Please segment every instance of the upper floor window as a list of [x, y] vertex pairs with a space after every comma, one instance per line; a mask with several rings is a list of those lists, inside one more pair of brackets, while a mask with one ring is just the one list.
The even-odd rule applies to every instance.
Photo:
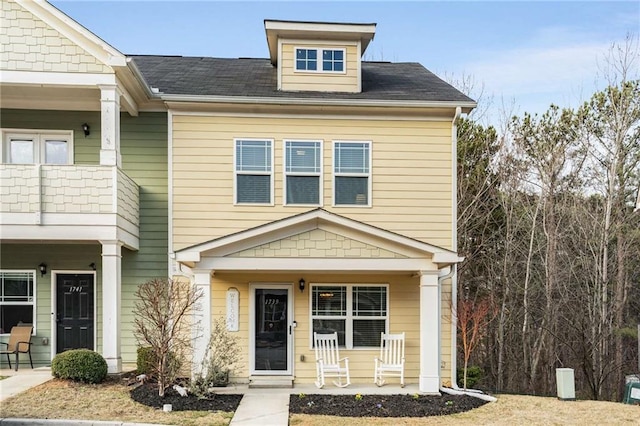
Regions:
[[18, 164], [71, 164], [73, 156], [72, 149], [72, 132], [49, 132], [43, 133], [27, 131], [3, 131], [3, 163]]
[[296, 70], [317, 70], [317, 49], [309, 49], [297, 48], [296, 51]]
[[235, 187], [235, 199], [236, 203], [260, 204], [272, 204], [273, 194], [273, 152], [271, 140], [235, 140], [235, 172], [236, 178]]
[[12, 327], [22, 323], [29, 324], [34, 324], [35, 317], [35, 271], [7, 271], [0, 271], [0, 334], [9, 334]]
[[306, 204], [317, 205], [321, 204], [322, 192], [321, 178], [322, 160], [322, 145], [320, 141], [285, 141], [285, 204]]
[[344, 69], [344, 50], [332, 50], [324, 49], [323, 52], [323, 71], [331, 71], [342, 72]]
[[370, 142], [334, 142], [334, 205], [348, 205], [369, 206], [371, 202], [370, 198], [371, 196], [371, 157], [370, 152], [371, 146]]
[[[345, 70], [345, 49], [297, 48], [296, 49], [295, 71], [302, 71], [341, 72]], [[317, 67], [319, 62], [321, 63], [321, 68]]]

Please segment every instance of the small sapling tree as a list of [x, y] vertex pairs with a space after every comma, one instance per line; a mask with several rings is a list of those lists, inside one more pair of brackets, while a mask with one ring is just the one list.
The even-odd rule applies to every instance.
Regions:
[[467, 389], [467, 383], [468, 363], [472, 353], [478, 345], [485, 333], [489, 322], [495, 317], [496, 311], [488, 299], [475, 300], [467, 299], [458, 301], [456, 313], [457, 315], [457, 321], [462, 348], [464, 364], [463, 369], [463, 388]]
[[188, 283], [166, 279], [152, 279], [139, 286], [135, 294], [136, 298], [135, 306], [134, 333], [140, 344], [150, 347], [152, 352], [154, 362], [150, 372], [157, 378], [159, 395], [163, 398], [165, 390], [175, 379], [180, 369], [183, 360], [188, 356], [192, 338], [186, 316], [199, 308], [197, 303], [203, 294]]

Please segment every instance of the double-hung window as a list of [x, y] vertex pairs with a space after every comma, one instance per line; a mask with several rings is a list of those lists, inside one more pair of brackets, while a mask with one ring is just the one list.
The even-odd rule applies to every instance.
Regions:
[[35, 316], [35, 271], [14, 271], [6, 270], [0, 272], [0, 334], [9, 334], [12, 327], [21, 323], [34, 324]]
[[307, 71], [330, 72], [343, 73], [345, 70], [345, 49], [311, 48], [295, 48], [295, 71]]
[[71, 164], [73, 156], [72, 149], [72, 132], [52, 132], [43, 133], [20, 131], [5, 131], [3, 134], [3, 162], [11, 164]]
[[311, 300], [312, 332], [325, 333], [337, 332], [339, 345], [350, 349], [360, 347], [379, 347], [381, 333], [388, 330], [388, 285], [358, 284], [333, 284], [331, 285], [312, 285]]
[[241, 140], [239, 139], [235, 141], [235, 199], [236, 203], [257, 204], [272, 204], [273, 196], [273, 144], [272, 140]]
[[371, 142], [340, 142], [336, 141], [334, 144], [334, 204], [337, 206], [341, 205], [366, 206], [371, 205]]
[[322, 196], [322, 180], [321, 176], [322, 164], [322, 143], [319, 141], [285, 141], [285, 165], [284, 169], [285, 175], [285, 204], [320, 205]]

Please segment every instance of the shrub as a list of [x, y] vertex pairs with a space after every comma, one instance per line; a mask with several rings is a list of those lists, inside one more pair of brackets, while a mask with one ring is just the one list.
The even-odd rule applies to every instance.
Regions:
[[[469, 366], [467, 372], [467, 388], [472, 388], [484, 378], [484, 371], [481, 367], [477, 366]], [[458, 380], [457, 381], [459, 387], [463, 387], [463, 380], [464, 368], [458, 368], [457, 371]]]
[[74, 350], [69, 350], [56, 355], [52, 362], [52, 374], [58, 378], [88, 383], [100, 383], [105, 379], [108, 369], [105, 359], [99, 354], [93, 351], [86, 349], [78, 349]]
[[240, 359], [240, 350], [237, 337], [235, 336], [226, 329], [226, 324], [224, 318], [218, 318], [212, 322], [212, 332], [207, 350], [202, 365], [200, 373], [195, 375], [191, 383], [191, 392], [197, 395], [202, 396], [206, 395], [211, 387], [226, 386], [229, 384], [229, 376], [233, 371]]
[[153, 349], [150, 347], [139, 347], [137, 350], [137, 368], [136, 370], [138, 374], [142, 374], [151, 375], [157, 363]]

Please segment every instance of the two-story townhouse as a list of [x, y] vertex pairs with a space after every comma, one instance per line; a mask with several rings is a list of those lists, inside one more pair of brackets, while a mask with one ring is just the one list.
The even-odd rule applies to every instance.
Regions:
[[[122, 360], [134, 363], [137, 345], [132, 333], [133, 292], [140, 281], [167, 274], [167, 114], [163, 103], [151, 99], [148, 88], [129, 59], [48, 3], [20, 0], [2, 1], [0, 21], [0, 133], [0, 338], [6, 339], [12, 327], [19, 323], [34, 324], [32, 354], [36, 365], [49, 364], [56, 353], [71, 348], [91, 348], [103, 353], [111, 372], [121, 371]], [[20, 359], [28, 366], [28, 356]]]
[[[174, 260], [173, 275], [189, 277], [205, 296], [204, 306], [195, 319], [203, 336], [209, 335], [213, 318], [226, 317], [227, 327], [239, 336], [243, 349], [243, 365], [234, 380], [255, 384], [314, 382], [316, 373], [312, 343], [313, 332], [338, 332], [341, 354], [350, 358], [352, 382], [370, 383], [373, 379], [373, 360], [380, 346], [380, 332], [406, 332], [406, 377], [424, 392], [436, 392], [455, 375], [455, 328], [452, 324], [452, 276], [460, 259], [456, 253], [455, 119], [475, 106], [473, 101], [417, 63], [366, 62], [361, 59], [375, 32], [375, 24], [356, 24], [265, 20], [265, 29], [270, 59], [224, 59], [197, 57], [136, 56], [132, 57], [149, 84], [157, 89], [169, 112], [169, 249]], [[208, 337], [196, 341], [195, 362], [203, 356]]]
[[265, 21], [270, 59], [232, 59], [137, 56], [127, 58], [47, 3], [14, 0], [3, 3], [0, 36], [3, 46], [0, 75], [2, 133], [0, 231], [0, 316], [4, 335], [15, 322], [34, 323], [35, 362], [48, 363], [57, 352], [72, 347], [91, 347], [103, 353], [113, 373], [136, 358], [132, 329], [133, 294], [137, 285], [149, 278], [166, 274], [168, 250], [171, 274], [189, 280], [205, 293], [205, 304], [195, 319], [200, 329], [193, 361], [201, 360], [213, 318], [226, 317], [228, 327], [242, 339], [244, 363], [235, 380], [259, 384], [261, 378], [310, 383], [316, 377], [311, 338], [313, 331], [337, 331], [344, 353], [351, 358], [353, 381], [370, 382], [381, 331], [406, 333], [407, 381], [418, 382], [422, 391], [435, 392], [455, 375], [455, 331], [450, 300], [455, 299], [456, 230], [455, 200], [455, 118], [475, 107], [474, 102], [419, 65], [361, 61], [376, 25]]

